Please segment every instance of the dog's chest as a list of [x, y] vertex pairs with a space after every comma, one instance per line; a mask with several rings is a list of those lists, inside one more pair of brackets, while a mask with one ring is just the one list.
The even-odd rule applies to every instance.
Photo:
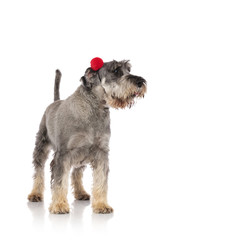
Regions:
[[100, 106], [99, 108], [94, 111], [91, 115], [89, 119], [89, 124], [94, 128], [96, 132], [101, 131], [99, 132], [106, 131], [110, 128], [110, 119], [109, 110], [108, 108], [104, 106]]
[[69, 140], [68, 145], [68, 150], [69, 150], [73, 153], [72, 164], [75, 167], [79, 167], [82, 165], [88, 164], [89, 163], [95, 161], [95, 160], [99, 154], [104, 153], [108, 153], [109, 149], [109, 147], [110, 131], [100, 131], [90, 127], [87, 131], [83, 131], [77, 132], [74, 135], [73, 134]]
[[75, 122], [75, 126], [72, 132], [71, 136], [69, 136], [69, 138], [67, 146], [68, 149], [83, 148], [93, 149], [97, 148], [104, 149], [108, 148], [108, 144], [110, 136], [110, 122], [109, 109], [105, 109], [101, 108], [101, 109], [96, 110], [95, 109], [94, 114], [89, 115], [88, 121], [83, 123], [82, 121], [77, 123], [78, 122]]

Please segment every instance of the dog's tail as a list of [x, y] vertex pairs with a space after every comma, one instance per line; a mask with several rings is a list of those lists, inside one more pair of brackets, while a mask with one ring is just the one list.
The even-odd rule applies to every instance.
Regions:
[[60, 99], [59, 87], [61, 78], [62, 74], [61, 73], [57, 68], [56, 73], [55, 79], [54, 92], [54, 101], [60, 100]]

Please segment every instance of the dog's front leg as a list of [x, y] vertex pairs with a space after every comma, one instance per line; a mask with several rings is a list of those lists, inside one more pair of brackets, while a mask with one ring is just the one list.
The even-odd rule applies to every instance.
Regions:
[[67, 159], [63, 159], [59, 157], [55, 157], [51, 164], [52, 178], [52, 203], [50, 204], [49, 211], [54, 214], [62, 214], [69, 213], [69, 205], [67, 200], [68, 186], [68, 180], [70, 169], [70, 163]]
[[108, 163], [108, 154], [102, 151], [99, 151], [97, 155], [98, 156], [95, 160], [92, 165], [93, 171], [93, 180], [92, 199], [92, 203], [93, 211], [96, 213], [100, 213], [104, 214], [113, 212], [113, 208], [108, 205], [107, 200], [107, 188], [108, 188], [107, 184], [109, 168]]

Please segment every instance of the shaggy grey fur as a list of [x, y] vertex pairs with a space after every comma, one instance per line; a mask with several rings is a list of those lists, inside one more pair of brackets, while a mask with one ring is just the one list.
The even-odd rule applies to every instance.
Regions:
[[[85, 74], [81, 79], [82, 83], [72, 95], [65, 100], [59, 100], [59, 86], [61, 75], [59, 70], [56, 71], [54, 94], [54, 102], [48, 106], [42, 118], [36, 139], [36, 143], [33, 155], [33, 162], [35, 170], [33, 191], [28, 198], [31, 201], [42, 201], [43, 197], [43, 187], [44, 183], [43, 168], [49, 153], [50, 149], [54, 149], [54, 158], [51, 164], [52, 180], [53, 202], [50, 208], [50, 212], [55, 213], [65, 213], [69, 212], [66, 197], [68, 176], [71, 168], [78, 169], [82, 173], [85, 165], [89, 163], [92, 167], [94, 180], [93, 181], [93, 208], [96, 213], [107, 213], [112, 212], [112, 208], [106, 203], [107, 185], [107, 178], [109, 170], [108, 163], [109, 142], [110, 134], [110, 125], [109, 106], [116, 108], [122, 108], [132, 105], [136, 97], [143, 97], [146, 90], [146, 82], [143, 78], [129, 74], [131, 66], [128, 61], [111, 61], [104, 64], [102, 68], [96, 72], [89, 68], [86, 70]], [[78, 181], [76, 173], [72, 178], [74, 181]], [[77, 182], [72, 185], [77, 188]], [[80, 192], [84, 192], [82, 187]], [[60, 204], [63, 203], [64, 207]]]

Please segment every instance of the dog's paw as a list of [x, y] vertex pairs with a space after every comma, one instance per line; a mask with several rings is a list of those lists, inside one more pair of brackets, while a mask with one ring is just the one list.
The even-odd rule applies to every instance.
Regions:
[[93, 212], [99, 214], [108, 214], [113, 212], [113, 208], [108, 205], [104, 203], [101, 203], [93, 205]]
[[78, 200], [89, 200], [90, 199], [90, 195], [86, 193], [82, 194], [75, 194], [75, 199]]
[[51, 203], [50, 207], [49, 208], [50, 213], [55, 214], [65, 214], [69, 213], [70, 210], [69, 205], [68, 203], [64, 202], [59, 202], [55, 203]]
[[43, 195], [38, 193], [39, 194], [33, 193], [32, 193], [28, 195], [28, 200], [31, 202], [42, 202], [43, 200]]

